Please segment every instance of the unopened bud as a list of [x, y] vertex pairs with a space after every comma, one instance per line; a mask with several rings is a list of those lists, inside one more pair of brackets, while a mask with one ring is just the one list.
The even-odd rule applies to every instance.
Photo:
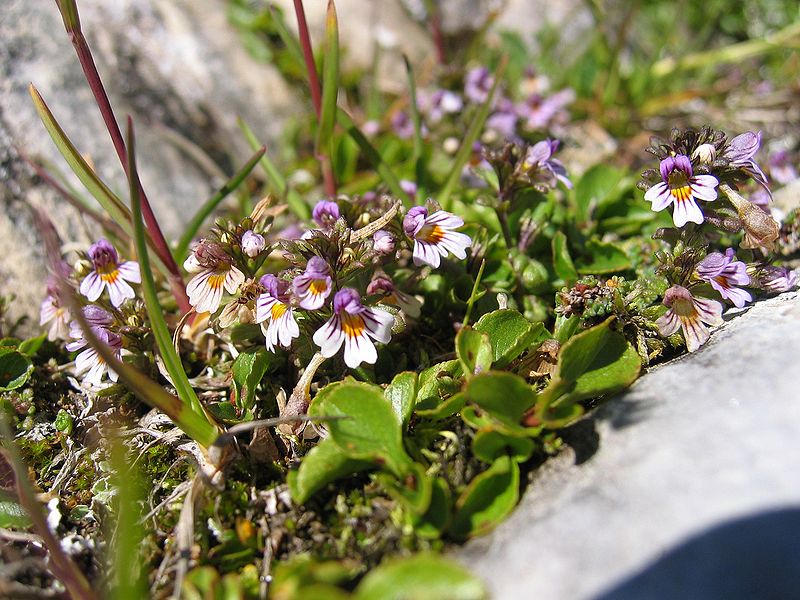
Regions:
[[265, 238], [259, 234], [255, 233], [251, 230], [247, 230], [243, 235], [241, 241], [241, 247], [243, 252], [250, 258], [254, 258], [260, 254], [265, 248]]
[[702, 164], [711, 165], [716, 158], [716, 149], [714, 145], [709, 143], [704, 143], [697, 147], [691, 156]]

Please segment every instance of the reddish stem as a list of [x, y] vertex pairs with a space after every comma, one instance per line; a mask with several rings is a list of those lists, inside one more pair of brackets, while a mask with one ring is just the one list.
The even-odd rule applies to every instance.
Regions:
[[[319, 77], [316, 68], [310, 36], [302, 0], [294, 0], [295, 13], [298, 27], [299, 38], [307, 70], [312, 101], [318, 122], [321, 117], [321, 101], [322, 95]], [[330, 197], [335, 197], [337, 192], [331, 161], [328, 156], [316, 156], [321, 167], [326, 194]]]
[[[122, 134], [114, 115], [110, 102], [101, 80], [87, 42], [81, 31], [76, 12], [73, 19], [64, 19], [67, 32], [75, 49], [84, 74], [91, 89], [121, 164], [127, 176], [127, 152]], [[140, 195], [143, 217], [156, 252], [170, 273], [170, 283], [173, 293], [182, 312], [187, 312], [191, 308], [185, 290], [183, 278], [160, 228], [147, 198], [139, 182]], [[60, 12], [64, 15], [61, 3], [55, 0]]]
[[437, 59], [440, 65], [445, 65], [447, 60], [443, 32], [442, 34], [441, 17], [439, 9], [434, 3], [430, 3], [430, 14], [429, 23], [431, 31], [432, 39], [435, 48]]

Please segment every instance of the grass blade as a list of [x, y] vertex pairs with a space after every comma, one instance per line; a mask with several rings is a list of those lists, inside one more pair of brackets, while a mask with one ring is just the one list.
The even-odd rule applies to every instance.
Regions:
[[494, 82], [486, 101], [477, 112], [455, 157], [452, 169], [444, 185], [438, 195], [438, 200], [444, 210], [451, 210], [450, 195], [460, 179], [463, 168], [471, 155], [473, 143], [477, 140], [492, 109], [492, 103], [497, 89], [503, 77], [509, 58], [504, 54], [494, 76]]
[[422, 159], [423, 151], [422, 122], [418, 107], [416, 85], [413, 69], [407, 56], [404, 53], [403, 58], [408, 79], [409, 91], [409, 105], [411, 117], [414, 128], [413, 150], [412, 157], [415, 167], [415, 181], [417, 185], [418, 193], [419, 197], [424, 198], [426, 197], [424, 186], [424, 164]]
[[128, 234], [132, 234], [131, 217], [130, 211], [122, 202], [98, 177], [68, 138], [58, 123], [37, 89], [31, 83], [29, 90], [36, 109], [45, 127], [56, 146], [75, 174], [81, 182], [113, 220], [120, 224]]
[[174, 251], [177, 262], [183, 262], [188, 254], [189, 246], [208, 217], [229, 194], [239, 187], [265, 154], [266, 148], [262, 146], [249, 160], [241, 170], [237, 173], [208, 200], [203, 205], [192, 218], [186, 227]]
[[347, 133], [356, 143], [369, 162], [378, 173], [385, 184], [387, 185], [394, 196], [402, 200], [405, 206], [411, 206], [411, 200], [400, 185], [399, 180], [380, 154], [364, 135], [350, 117], [343, 109], [339, 108], [337, 112], [337, 121], [344, 128]]
[[132, 123], [129, 117], [127, 136], [129, 183], [130, 187], [131, 204], [134, 221], [134, 241], [142, 278], [142, 290], [151, 327], [161, 356], [179, 397], [188, 407], [199, 415], [206, 416], [194, 390], [189, 382], [179, 357], [172, 344], [172, 339], [163, 316], [163, 311], [158, 298], [145, 240], [145, 231], [141, 208], [135, 157], [134, 138]]
[[326, 43], [324, 60], [321, 105], [316, 140], [316, 151], [318, 155], [329, 157], [332, 155], [331, 146], [333, 131], [336, 119], [337, 102], [339, 85], [339, 40], [337, 16], [333, 0], [329, 0], [327, 8], [326, 25]]
[[[294, 214], [299, 218], [304, 220], [309, 219], [311, 215], [311, 211], [309, 207], [297, 191], [289, 186], [286, 180], [269, 157], [268, 153], [265, 152], [261, 157], [259, 162], [273, 190], [277, 196], [284, 199]], [[238, 123], [247, 141], [254, 150], [263, 147], [256, 137], [251, 128], [239, 117]]]

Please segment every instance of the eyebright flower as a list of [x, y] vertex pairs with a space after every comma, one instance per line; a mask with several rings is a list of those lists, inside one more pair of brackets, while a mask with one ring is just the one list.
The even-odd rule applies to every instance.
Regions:
[[407, 236], [414, 240], [413, 255], [413, 263], [418, 266], [426, 264], [434, 268], [439, 268], [441, 257], [446, 257], [448, 252], [460, 259], [466, 259], [466, 248], [470, 247], [472, 242], [469, 236], [454, 230], [464, 225], [463, 219], [446, 211], [438, 210], [428, 217], [428, 210], [424, 207], [418, 206], [410, 209], [404, 218], [403, 227]]
[[745, 132], [733, 138], [723, 150], [724, 157], [728, 159], [730, 166], [739, 167], [754, 179], [758, 183], [769, 191], [767, 178], [761, 169], [753, 159], [760, 147], [761, 141], [761, 133]]
[[251, 258], [254, 258], [260, 254], [264, 249], [266, 244], [263, 236], [252, 231], [252, 230], [248, 230], [242, 235], [241, 242], [241, 247], [244, 254]]
[[518, 116], [513, 102], [506, 98], [503, 98], [498, 101], [496, 111], [486, 120], [486, 128], [495, 132], [500, 135], [503, 140], [508, 140], [516, 137], [516, 133]]
[[304, 273], [294, 278], [292, 284], [295, 295], [300, 299], [300, 306], [307, 310], [315, 310], [321, 308], [332, 291], [331, 269], [327, 262], [321, 257], [315, 256], [309, 259]]
[[57, 279], [52, 274], [48, 279], [47, 290], [48, 294], [42, 302], [40, 309], [40, 325], [43, 326], [49, 323], [48, 338], [51, 342], [59, 339], [66, 340], [68, 337], [71, 314], [68, 307], [62, 305], [61, 297]]
[[682, 329], [688, 352], [694, 352], [704, 344], [710, 336], [707, 326], [714, 326], [722, 323], [722, 306], [718, 301], [702, 298], [695, 298], [685, 287], [674, 285], [665, 292], [663, 303], [670, 309], [656, 321], [660, 334], [665, 337], [674, 334], [678, 329]]
[[[118, 377], [114, 371], [108, 368], [106, 363], [93, 347], [86, 348], [89, 342], [85, 339], [83, 330], [77, 321], [73, 321], [70, 326], [70, 337], [76, 339], [65, 346], [70, 352], [85, 348], [75, 359], [75, 372], [77, 376], [86, 373], [82, 380], [96, 386], [100, 386], [104, 374], [108, 372], [109, 378], [113, 381], [117, 381]], [[93, 332], [100, 341], [111, 348], [116, 358], [120, 358], [122, 346], [122, 340], [119, 335], [106, 329], [114, 322], [112, 315], [97, 305], [89, 305], [82, 309], [83, 315]]]
[[440, 89], [433, 92], [419, 92], [417, 100], [420, 112], [424, 113], [428, 122], [432, 124], [436, 124], [442, 120], [446, 114], [451, 114], [460, 112], [463, 107], [463, 100], [459, 95], [449, 90]]
[[192, 253], [184, 263], [184, 268], [190, 273], [196, 274], [187, 284], [186, 289], [190, 303], [198, 313], [213, 313], [218, 309], [223, 295], [223, 288], [231, 294], [236, 292], [245, 279], [244, 274], [237, 268], [231, 264], [231, 259], [219, 244], [206, 240], [201, 240], [195, 247]]
[[421, 311], [421, 302], [416, 298], [397, 289], [392, 280], [387, 276], [381, 274], [375, 276], [368, 286], [366, 291], [368, 295], [378, 295], [383, 303], [397, 306], [407, 315], [413, 318], [418, 318]]
[[780, 267], [772, 265], [768, 265], [761, 268], [759, 279], [762, 286], [765, 290], [774, 293], [780, 293], [788, 291], [796, 287], [798, 282], [797, 272], [784, 267]]
[[93, 269], [83, 280], [80, 285], [80, 292], [92, 302], [96, 301], [102, 293], [104, 288], [108, 288], [111, 303], [118, 308], [125, 300], [135, 296], [134, 291], [127, 282], [141, 283], [139, 264], [134, 261], [120, 261], [116, 250], [110, 242], [105, 239], [101, 239], [90, 247], [88, 253], [93, 265]]
[[717, 199], [717, 193], [715, 189], [719, 182], [713, 175], [700, 175], [694, 176], [690, 160], [686, 155], [680, 155], [670, 156], [661, 161], [660, 170], [663, 181], [652, 186], [645, 194], [645, 200], [650, 201], [652, 210], [658, 212], [674, 203], [673, 220], [676, 227], [682, 227], [689, 221], [699, 224], [704, 222], [704, 215], [694, 199], [709, 201]]
[[538, 93], [531, 94], [526, 101], [516, 109], [518, 115], [525, 120], [525, 127], [530, 131], [544, 130], [555, 121], [562, 122], [568, 120], [568, 114], [564, 108], [575, 100], [577, 94], [570, 88], [566, 88], [544, 98]]
[[417, 191], [417, 185], [414, 181], [403, 179], [399, 183], [401, 188], [412, 200], [415, 198]]
[[709, 282], [714, 289], [725, 299], [730, 300], [736, 307], [741, 308], [748, 302], [753, 301], [750, 293], [736, 286], [746, 285], [750, 284], [750, 278], [746, 271], [746, 266], [744, 262], [735, 260], [733, 248], [729, 248], [724, 254], [717, 252], [710, 253], [696, 266], [696, 274], [703, 280]]
[[404, 111], [398, 111], [393, 116], [391, 120], [392, 129], [399, 139], [410, 139], [415, 133], [413, 121], [408, 113]]
[[289, 283], [279, 279], [270, 273], [262, 277], [260, 282], [267, 290], [256, 299], [256, 322], [260, 323], [266, 339], [266, 348], [271, 352], [275, 352], [275, 347], [278, 343], [285, 348], [289, 347], [293, 338], [299, 337], [300, 333], [298, 325], [294, 318], [293, 310], [290, 304]]
[[396, 248], [396, 241], [393, 234], [385, 230], [378, 230], [373, 236], [373, 250], [377, 253], [383, 255], [389, 255], [394, 253]]
[[387, 344], [390, 338], [393, 317], [387, 312], [362, 306], [358, 291], [352, 288], [343, 288], [335, 294], [333, 304], [333, 316], [313, 335], [313, 341], [319, 346], [324, 357], [330, 357], [336, 354], [344, 343], [344, 357], [346, 365], [351, 368], [356, 368], [363, 362], [374, 364], [377, 359], [377, 352], [372, 340]]
[[521, 166], [533, 184], [542, 184], [553, 189], [560, 180], [567, 188], [572, 188], [572, 182], [568, 179], [566, 169], [560, 161], [552, 157], [558, 148], [560, 141], [552, 139], [545, 139], [528, 148]]
[[312, 217], [319, 227], [323, 228], [330, 229], [339, 218], [340, 214], [339, 208], [336, 202], [325, 200], [320, 200], [313, 209], [312, 213]]
[[494, 79], [490, 74], [486, 67], [476, 67], [467, 72], [465, 78], [465, 96], [474, 103], [479, 104], [486, 102], [490, 91], [494, 83]]

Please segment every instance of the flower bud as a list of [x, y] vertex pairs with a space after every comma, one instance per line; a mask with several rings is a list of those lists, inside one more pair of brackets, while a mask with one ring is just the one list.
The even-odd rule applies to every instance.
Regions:
[[714, 145], [709, 143], [704, 143], [697, 147], [692, 154], [692, 157], [701, 163], [708, 165], [712, 164], [716, 158], [716, 149]]
[[378, 230], [373, 236], [373, 248], [376, 253], [383, 255], [389, 255], [394, 253], [396, 248], [396, 241], [394, 237], [390, 232], [383, 230]]
[[247, 230], [243, 235], [241, 241], [241, 247], [243, 252], [250, 258], [254, 258], [260, 254], [265, 248], [265, 238], [259, 234], [254, 233], [252, 230]]

